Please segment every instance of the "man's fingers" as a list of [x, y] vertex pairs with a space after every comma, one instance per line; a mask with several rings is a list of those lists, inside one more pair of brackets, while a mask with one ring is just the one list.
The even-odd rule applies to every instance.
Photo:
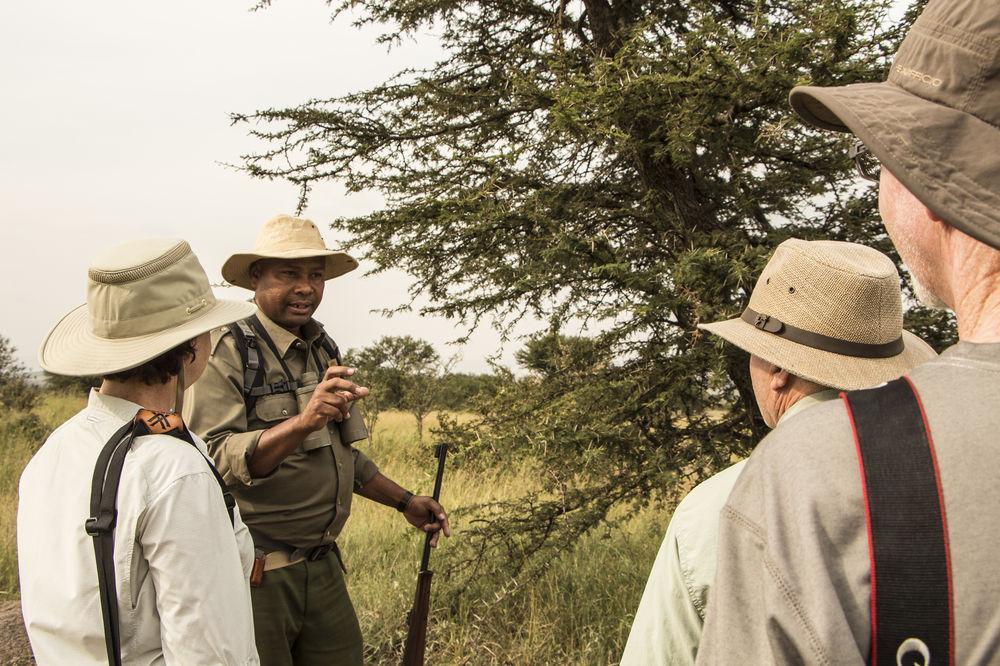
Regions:
[[336, 377], [349, 377], [354, 374], [355, 369], [351, 367], [338, 365], [330, 365], [324, 373], [323, 381]]
[[447, 537], [451, 536], [447, 515], [443, 507], [437, 502], [433, 498], [429, 498], [428, 505], [429, 512], [430, 511], [438, 521], [432, 524], [438, 525]]
[[328, 379], [317, 385], [316, 392], [333, 393], [343, 391], [351, 394], [351, 399], [356, 399], [366, 397], [369, 393], [369, 389], [344, 379], [336, 377]]
[[316, 386], [316, 392], [333, 392], [342, 390], [351, 392], [352, 394], [358, 392], [362, 387], [346, 379], [336, 377], [324, 380]]
[[331, 418], [338, 422], [343, 421], [349, 413], [351, 403], [353, 398], [348, 394], [344, 394], [339, 393], [333, 393], [315, 394], [314, 408], [318, 414], [328, 418]]

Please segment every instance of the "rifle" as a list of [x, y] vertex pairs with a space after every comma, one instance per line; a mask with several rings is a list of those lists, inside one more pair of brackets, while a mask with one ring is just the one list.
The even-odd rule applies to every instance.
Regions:
[[[428, 618], [430, 607], [431, 581], [433, 574], [429, 567], [432, 533], [427, 533], [425, 537], [414, 602], [408, 617], [408, 630], [402, 662], [403, 666], [423, 666]], [[447, 445], [442, 443], [435, 446], [434, 453], [438, 463], [433, 493], [434, 500], [439, 502]], [[430, 514], [431, 521], [436, 521], [436, 517]]]

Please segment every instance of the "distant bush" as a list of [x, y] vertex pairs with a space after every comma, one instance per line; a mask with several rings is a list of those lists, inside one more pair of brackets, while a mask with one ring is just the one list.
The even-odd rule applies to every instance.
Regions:
[[10, 409], [27, 411], [31, 409], [39, 395], [39, 388], [31, 382], [28, 370], [15, 357], [16, 348], [11, 344], [8, 338], [0, 335], [0, 404]]
[[495, 395], [499, 389], [501, 378], [496, 374], [447, 373], [440, 377], [438, 381], [437, 406], [442, 409], [453, 411], [474, 411], [478, 400], [486, 399]]
[[47, 389], [61, 393], [73, 393], [84, 394], [88, 393], [91, 388], [99, 388], [103, 379], [99, 376], [89, 376], [75, 377], [45, 373], [45, 385]]

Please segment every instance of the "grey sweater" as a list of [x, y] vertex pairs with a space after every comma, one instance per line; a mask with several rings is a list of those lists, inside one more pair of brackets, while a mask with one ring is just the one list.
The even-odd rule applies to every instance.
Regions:
[[[870, 639], [869, 553], [859, 468], [850, 424], [842, 401], [829, 401], [778, 427], [756, 448], [721, 514], [717, 572], [697, 664], [863, 664], [868, 658]], [[1000, 664], [1000, 344], [960, 343], [909, 374], [924, 405], [939, 464], [948, 527], [954, 591], [955, 664]], [[945, 657], [932, 655], [932, 665], [947, 663]]]

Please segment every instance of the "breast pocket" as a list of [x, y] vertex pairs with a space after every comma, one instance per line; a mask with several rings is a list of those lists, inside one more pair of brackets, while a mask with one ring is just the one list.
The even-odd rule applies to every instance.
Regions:
[[256, 418], [268, 424], [268, 428], [297, 414], [299, 410], [293, 393], [281, 393], [264, 396], [257, 400], [254, 411]]

